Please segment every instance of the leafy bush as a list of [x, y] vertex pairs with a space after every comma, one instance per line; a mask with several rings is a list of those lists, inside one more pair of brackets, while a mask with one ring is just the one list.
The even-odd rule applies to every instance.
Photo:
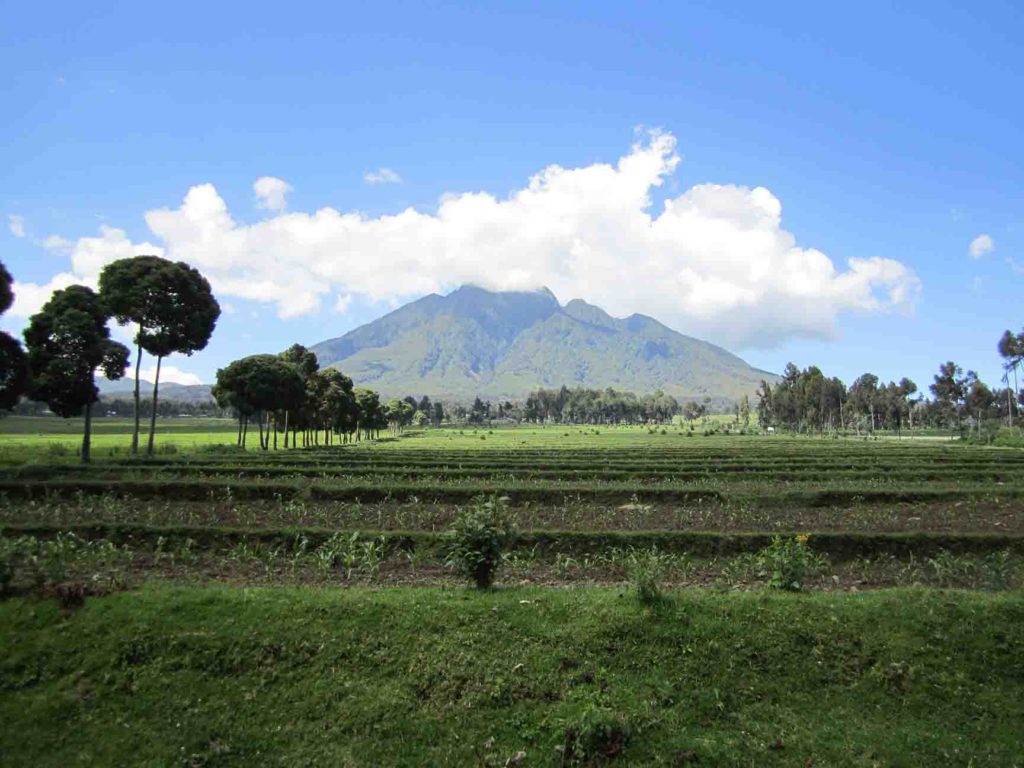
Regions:
[[459, 512], [449, 533], [450, 541], [446, 563], [474, 582], [478, 589], [489, 588], [501, 563], [503, 554], [513, 543], [517, 534], [513, 517], [505, 500], [496, 496], [488, 499], [478, 498], [473, 504]]
[[0, 595], [4, 594], [13, 580], [17, 569], [31, 554], [35, 541], [30, 537], [6, 538], [0, 537]]
[[995, 446], [1014, 447], [1024, 447], [1024, 430], [1017, 428], [1000, 428], [994, 435], [991, 441]]
[[631, 549], [627, 555], [626, 564], [627, 573], [636, 591], [636, 595], [641, 604], [648, 606], [653, 606], [662, 603], [664, 598], [660, 583], [668, 571], [671, 559], [669, 555], [659, 552], [655, 548], [648, 550]]
[[616, 757], [621, 753], [629, 739], [631, 730], [628, 722], [611, 708], [599, 692], [586, 703], [582, 712], [566, 729], [562, 748], [562, 765], [588, 765], [601, 764]]
[[769, 587], [790, 591], [801, 591], [804, 587], [806, 578], [823, 567], [823, 559], [808, 547], [809, 535], [799, 535], [794, 537], [773, 536], [770, 545], [757, 554], [756, 561], [758, 568], [767, 581]]

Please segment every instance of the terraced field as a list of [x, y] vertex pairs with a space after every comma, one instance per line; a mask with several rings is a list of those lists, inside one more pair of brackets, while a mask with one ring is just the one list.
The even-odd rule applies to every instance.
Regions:
[[[366, 567], [349, 569], [349, 576], [429, 583], [449, 578], [443, 566], [444, 535], [460, 508], [486, 497], [511, 505], [521, 533], [507, 564], [515, 578], [545, 581], [623, 579], [625, 552], [654, 547], [679, 559], [672, 570], [678, 583], [757, 583], [756, 575], [743, 559], [763, 549], [774, 535], [809, 534], [809, 544], [829, 565], [819, 573], [819, 587], [945, 582], [984, 587], [986, 570], [999, 571], [987, 581], [1016, 583], [1024, 540], [1024, 451], [978, 447], [936, 440], [869, 440], [695, 435], [678, 428], [433, 430], [369, 443], [261, 453], [220, 446], [141, 461], [115, 457], [87, 467], [67, 461], [9, 462], [0, 469], [1, 522], [7, 535], [54, 536], [62, 532], [133, 548], [133, 571], [168, 576], [153, 556], [154, 547], [188, 547], [201, 577], [249, 579], [256, 561], [267, 579], [282, 575], [330, 582], [333, 572], [322, 573], [301, 561], [344, 534], [377, 552]], [[935, 566], [936, 558], [951, 559], [944, 567]]]
[[[164, 452], [152, 460], [128, 460], [115, 429], [105, 458], [85, 468], [65, 449], [8, 446], [0, 461], [0, 703], [0, 763], [7, 765], [518, 765], [1019, 765], [1024, 694], [1024, 451], [975, 447], [938, 440], [875, 440], [691, 435], [689, 429], [686, 428], [436, 430], [352, 445], [271, 452], [237, 451], [230, 430], [164, 435]], [[453, 567], [451, 528], [461, 510], [508, 506], [520, 533], [501, 561], [496, 590], [473, 591]]]

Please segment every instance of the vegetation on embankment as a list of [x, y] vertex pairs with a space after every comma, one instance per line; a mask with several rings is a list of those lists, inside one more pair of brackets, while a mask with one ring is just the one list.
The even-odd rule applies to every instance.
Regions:
[[674, 593], [661, 609], [642, 609], [630, 593], [617, 590], [317, 590], [149, 589], [90, 599], [65, 616], [54, 602], [13, 600], [0, 604], [0, 718], [0, 754], [5, 765], [203, 765], [502, 765], [522, 752], [518, 765], [560, 765], [608, 754], [621, 765], [1014, 765], [1021, 755], [1024, 714], [1024, 595], [905, 590], [849, 595]]

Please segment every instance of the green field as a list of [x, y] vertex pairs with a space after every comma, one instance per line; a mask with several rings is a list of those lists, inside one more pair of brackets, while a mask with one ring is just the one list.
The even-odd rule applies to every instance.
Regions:
[[[686, 427], [505, 427], [426, 430], [352, 445], [264, 452], [236, 450], [232, 421], [164, 420], [154, 459], [128, 457], [126, 423], [100, 420], [96, 437], [110, 449], [89, 467], [75, 461], [76, 434], [56, 418], [0, 421], [0, 573], [6, 573], [0, 708], [9, 727], [0, 739], [0, 764], [30, 765], [65, 763], [118, 764], [130, 753], [138, 764], [541, 765], [616, 763], [643, 765], [1020, 765], [1024, 687], [1024, 451], [931, 439], [872, 439], [706, 434]], [[474, 593], [445, 562], [455, 517], [485, 500], [509, 508], [520, 534], [504, 558], [496, 590]], [[773, 591], [775, 554], [788, 546], [803, 553], [799, 595]], [[645, 607], [636, 597], [643, 569], [652, 569], [665, 599]], [[605, 737], [592, 755], [581, 744], [596, 733]]]

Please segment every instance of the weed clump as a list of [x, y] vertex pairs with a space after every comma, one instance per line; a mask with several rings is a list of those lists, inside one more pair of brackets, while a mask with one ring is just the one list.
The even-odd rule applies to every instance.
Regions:
[[808, 547], [809, 535], [798, 535], [794, 537], [774, 536], [770, 544], [756, 555], [756, 564], [759, 570], [766, 579], [769, 587], [789, 591], [802, 591], [807, 578], [823, 568], [823, 558]]
[[446, 564], [474, 583], [478, 589], [487, 589], [492, 585], [504, 553], [513, 543], [517, 534], [514, 519], [503, 497], [477, 498], [469, 507], [460, 511], [449, 533], [450, 540]]
[[652, 607], [663, 603], [665, 599], [661, 583], [669, 569], [671, 559], [669, 555], [657, 552], [657, 547], [649, 550], [631, 550], [627, 556], [626, 563], [627, 573], [634, 588], [636, 596], [640, 603], [645, 606]]
[[631, 735], [630, 723], [611, 708], [602, 694], [598, 694], [593, 700], [588, 702], [579, 716], [570, 723], [565, 731], [563, 744], [560, 749], [562, 765], [588, 765], [603, 764], [621, 754]]

